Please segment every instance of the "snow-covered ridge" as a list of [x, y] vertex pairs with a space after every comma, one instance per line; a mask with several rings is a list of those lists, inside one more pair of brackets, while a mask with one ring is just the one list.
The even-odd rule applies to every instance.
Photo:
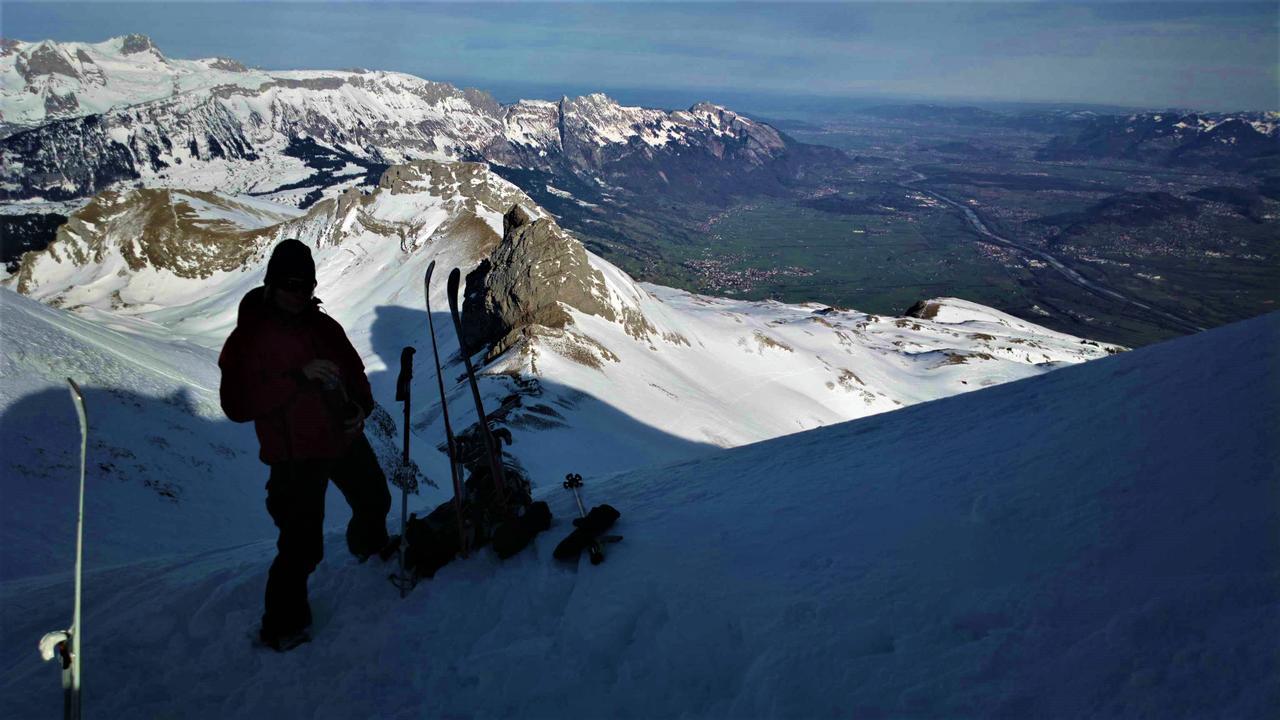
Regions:
[[77, 117], [105, 112], [112, 109], [167, 98], [180, 93], [226, 86], [256, 87], [271, 80], [271, 76], [260, 71], [251, 71], [235, 61], [222, 58], [186, 60], [166, 58], [145, 35], [132, 35], [113, 38], [99, 43], [3, 40], [0, 56], [0, 124], [11, 128], [30, 127], [55, 119]]
[[314, 189], [342, 185], [341, 172], [318, 172], [310, 160], [329, 152], [356, 164], [356, 176], [365, 168], [420, 159], [483, 159], [513, 167], [595, 175], [608, 165], [635, 156], [647, 162], [672, 148], [703, 148], [710, 159], [748, 169], [761, 167], [788, 150], [788, 143], [775, 129], [708, 103], [677, 112], [623, 106], [600, 93], [550, 102], [525, 100], [505, 107], [486, 94], [393, 71], [253, 71], [221, 59], [182, 61], [166, 59], [145, 40], [146, 51], [124, 52], [121, 38], [97, 44], [11, 42], [1, 60], [0, 120], [9, 136], [0, 140], [5, 169], [0, 174], [0, 198], [68, 200], [112, 187], [170, 187], [241, 194], [285, 189], [311, 177]]
[[1280, 129], [1280, 110], [1250, 113], [1190, 113], [1174, 112], [1130, 114], [1124, 121], [1136, 129], [1145, 125], [1152, 131], [1159, 134], [1171, 134], [1182, 137], [1210, 133], [1227, 123], [1238, 123], [1252, 128], [1256, 133], [1268, 137], [1275, 137]]
[[[987, 308], [955, 299], [939, 299], [934, 319], [890, 318], [820, 306], [722, 300], [634, 282], [623, 271], [587, 251], [518, 189], [479, 164], [421, 161], [389, 169], [374, 192], [350, 191], [300, 214], [263, 227], [261, 201], [242, 206], [233, 198], [172, 191], [135, 191], [106, 195], [68, 222], [61, 237], [46, 252], [29, 254], [14, 284], [46, 303], [153, 322], [177, 336], [216, 350], [231, 330], [240, 296], [261, 282], [269, 249], [284, 237], [298, 237], [313, 247], [324, 307], [346, 327], [375, 376], [375, 392], [390, 392], [391, 374], [401, 347], [425, 342], [421, 279], [429, 261], [438, 262], [430, 305], [438, 314], [446, 305], [443, 277], [453, 267], [461, 268], [471, 295], [474, 269], [502, 257], [542, 265], [512, 269], [511, 275], [540, 277], [545, 288], [582, 287], [578, 295], [542, 296], [540, 302], [559, 305], [556, 322], [532, 321], [514, 326], [486, 370], [485, 391], [518, 440], [511, 452], [543, 479], [558, 466], [557, 441], [594, 448], [581, 462], [584, 471], [614, 469], [769, 438], [1046, 372], [1061, 365], [1104, 356], [1119, 349], [1056, 333]], [[504, 226], [504, 213], [520, 206], [540, 230], [522, 235]], [[456, 381], [458, 341], [438, 317], [442, 355], [456, 364], [445, 375]], [[438, 409], [425, 404], [413, 427], [426, 438], [438, 437]], [[216, 231], [200, 225], [209, 214], [192, 210], [195, 201], [218, 204]], [[455, 425], [468, 423], [465, 394], [457, 396]], [[511, 247], [522, 242], [552, 243], [548, 251]], [[418, 463], [439, 470], [441, 458], [429, 452]], [[435, 397], [434, 386], [426, 384], [420, 397]], [[477, 322], [468, 308], [464, 323]]]

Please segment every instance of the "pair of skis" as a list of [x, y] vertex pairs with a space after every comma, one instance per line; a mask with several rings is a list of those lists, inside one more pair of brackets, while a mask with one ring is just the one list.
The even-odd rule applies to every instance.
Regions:
[[[457, 267], [449, 273], [446, 287], [449, 310], [465, 368], [489, 464], [496, 502], [501, 513], [508, 516], [512, 510], [509, 506], [511, 489], [507, 484], [498, 444], [490, 427], [485, 413], [475, 370], [465, 344], [458, 304], [461, 274]], [[584, 548], [588, 551], [593, 565], [604, 561], [602, 543], [620, 542], [621, 536], [603, 534], [621, 514], [609, 505], [596, 506], [587, 514], [578, 493], [583, 481], [579, 474], [566, 475], [565, 488], [573, 491], [581, 517], [573, 522], [576, 528], [557, 548], [555, 555], [561, 559], [576, 558]], [[468, 554], [468, 539], [464, 528], [462, 466], [458, 444], [450, 421], [430, 302], [430, 285], [435, 265], [434, 259], [429, 265], [424, 277], [424, 293], [449, 460], [460, 546], [464, 557]], [[404, 390], [407, 426], [408, 390]], [[405, 581], [402, 550], [401, 581]], [[402, 538], [404, 520], [402, 503]]]
[[[475, 371], [465, 347], [457, 298], [461, 278], [460, 269], [454, 268], [447, 279], [448, 303], [453, 325], [457, 336], [487, 455], [498, 509], [504, 514], [508, 513], [509, 494], [499, 448], [490, 429], [477, 382]], [[432, 276], [436, 264], [434, 260], [429, 264], [424, 277], [424, 291], [438, 391], [440, 395], [451, 481], [454, 493], [454, 507], [461, 555], [466, 558], [470, 551], [470, 538], [466, 530], [463, 503], [464, 494], [461, 451], [450, 420], [431, 307], [430, 288]], [[413, 348], [405, 348], [402, 358], [401, 374], [397, 386], [397, 399], [405, 402], [405, 464], [408, 465], [409, 381], [413, 373], [409, 365]], [[400, 554], [400, 575], [392, 580], [401, 590], [402, 597], [413, 584], [406, 574], [403, 544], [406, 537], [406, 497], [402, 497], [402, 542]]]
[[[447, 401], [430, 303], [430, 284], [435, 265], [434, 259], [429, 265], [424, 277], [424, 295], [431, 339], [434, 363], [445, 431], [451, 478], [454, 494], [454, 504], [459, 535], [459, 547], [464, 558], [468, 556], [470, 548], [464, 522], [462, 464], [458, 443], [454, 434], [448, 412]], [[452, 320], [465, 363], [467, 375], [476, 407], [477, 415], [491, 463], [495, 487], [503, 480], [501, 464], [494, 455], [494, 444], [489, 429], [473, 368], [462, 340], [461, 322], [456, 298], [461, 272], [455, 268], [451, 272], [447, 282], [448, 303]]]

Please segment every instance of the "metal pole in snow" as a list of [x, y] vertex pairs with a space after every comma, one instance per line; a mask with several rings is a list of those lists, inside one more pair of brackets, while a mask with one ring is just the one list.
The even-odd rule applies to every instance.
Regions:
[[397, 551], [399, 563], [399, 587], [401, 598], [405, 597], [407, 590], [404, 549], [406, 540], [407, 512], [407, 502], [410, 461], [410, 434], [411, 402], [410, 382], [412, 378], [412, 360], [416, 349], [407, 346], [402, 349], [400, 372], [397, 381], [396, 399], [404, 403], [403, 449], [401, 487], [402, 493], [400, 542]]

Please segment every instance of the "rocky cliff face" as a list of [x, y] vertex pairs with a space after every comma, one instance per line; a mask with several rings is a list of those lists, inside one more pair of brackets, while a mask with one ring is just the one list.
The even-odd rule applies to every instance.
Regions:
[[532, 219], [527, 211], [515, 204], [504, 216], [504, 231], [502, 240], [474, 271], [467, 275], [462, 309], [465, 318], [463, 343], [472, 351], [488, 346], [490, 356], [499, 355], [517, 341], [521, 332], [532, 325], [561, 330], [571, 322], [567, 307], [614, 321], [617, 315], [610, 305], [603, 275], [591, 267], [584, 247], [549, 218]]

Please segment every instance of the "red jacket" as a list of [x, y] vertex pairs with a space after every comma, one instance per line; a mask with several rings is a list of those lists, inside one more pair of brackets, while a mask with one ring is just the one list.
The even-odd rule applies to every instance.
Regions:
[[338, 458], [346, 452], [355, 436], [342, 433], [341, 422], [327, 406], [322, 388], [301, 376], [301, 368], [315, 358], [333, 361], [340, 369], [347, 396], [369, 415], [373, 408], [373, 399], [362, 361], [338, 323], [318, 309], [319, 299], [297, 316], [290, 316], [267, 303], [264, 286], [250, 291], [240, 302], [237, 325], [224, 345], [218, 362], [222, 373], [220, 393], [222, 407], [228, 418], [235, 422], [253, 421], [260, 444], [260, 459], [268, 464], [291, 460]]

